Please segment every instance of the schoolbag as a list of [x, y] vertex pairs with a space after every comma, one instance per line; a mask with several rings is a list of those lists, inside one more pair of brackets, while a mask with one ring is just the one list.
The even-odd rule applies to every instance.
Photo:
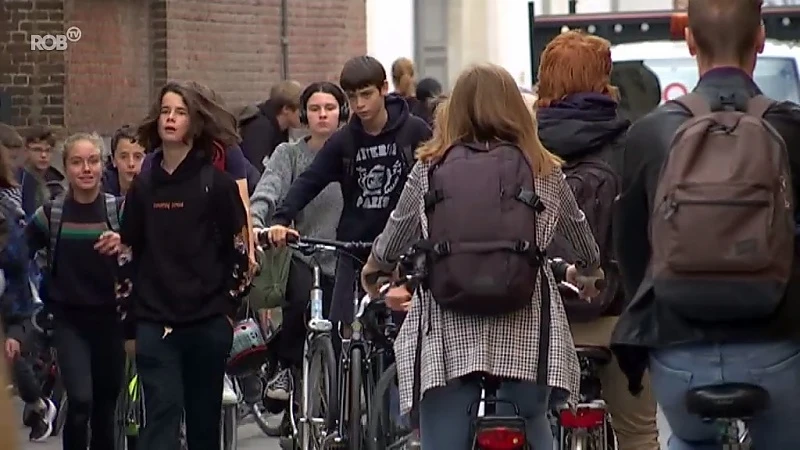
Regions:
[[[353, 130], [348, 123], [342, 131], [344, 139], [342, 157], [343, 177], [340, 181], [343, 192], [353, 188], [357, 181], [355, 174], [355, 166], [358, 148]], [[412, 125], [413, 120], [408, 118], [403, 124], [399, 130], [395, 139], [395, 146], [401, 150], [401, 158], [408, 172], [415, 163], [415, 153], [416, 149], [414, 140]]]
[[745, 104], [743, 99], [723, 98], [715, 108], [701, 95], [690, 94], [675, 100], [692, 113], [693, 117], [680, 126], [674, 137], [658, 183], [650, 223], [652, 253], [651, 268], [656, 299], [690, 320], [715, 322], [758, 319], [772, 315], [783, 298], [790, 276], [794, 249], [794, 202], [788, 155], [784, 139], [762, 118], [774, 102], [763, 95], [754, 97]]
[[30, 312], [34, 303], [34, 295], [32, 288], [33, 266], [30, 261], [29, 249], [25, 235], [25, 214], [21, 207], [13, 202], [10, 198], [2, 196], [0, 200], [0, 213], [3, 217], [7, 234], [5, 238], [5, 244], [0, 252], [0, 268], [5, 278], [5, 288], [2, 294], [2, 304], [4, 308], [3, 314], [7, 317], [13, 317]]
[[[544, 205], [536, 193], [532, 168], [520, 149], [511, 143], [457, 143], [429, 171], [429, 190], [424, 197], [429, 237], [416, 245], [427, 254], [427, 274], [426, 284], [434, 299], [442, 308], [470, 315], [493, 316], [515, 312], [531, 304], [538, 274], [543, 276], [544, 255], [537, 243], [536, 217], [544, 211]], [[545, 277], [541, 289], [548, 289]]]
[[[616, 198], [620, 192], [620, 180], [608, 162], [598, 155], [591, 155], [563, 165], [562, 169], [565, 175], [565, 180], [570, 187], [578, 205], [584, 213], [600, 250], [601, 264], [605, 274], [606, 286], [596, 298], [586, 301], [570, 290], [560, 289], [563, 302], [570, 321], [581, 322], [591, 321], [603, 315], [619, 294], [620, 282], [612, 241], [612, 228], [613, 206]], [[580, 259], [566, 237], [556, 233], [547, 250], [548, 256], [562, 258], [572, 264]]]
[[[64, 207], [66, 199], [66, 195], [61, 195], [52, 202], [48, 219], [49, 235], [50, 242], [47, 253], [48, 263], [51, 273], [54, 271], [55, 253], [56, 252], [61, 232]], [[120, 208], [122, 199], [106, 193], [102, 193], [104, 201], [107, 223], [112, 231], [119, 232], [120, 228]]]

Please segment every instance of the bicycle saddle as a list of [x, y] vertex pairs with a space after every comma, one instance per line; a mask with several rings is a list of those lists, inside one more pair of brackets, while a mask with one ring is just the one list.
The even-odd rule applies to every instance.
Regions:
[[725, 383], [725, 384], [702, 386], [689, 390], [685, 397], [686, 405], [689, 412], [706, 419], [743, 419], [750, 418], [768, 407], [770, 400], [769, 393], [760, 386], [743, 383]]
[[608, 348], [597, 346], [576, 346], [576, 351], [579, 358], [587, 358], [599, 365], [604, 365], [609, 363], [612, 358], [612, 353]]

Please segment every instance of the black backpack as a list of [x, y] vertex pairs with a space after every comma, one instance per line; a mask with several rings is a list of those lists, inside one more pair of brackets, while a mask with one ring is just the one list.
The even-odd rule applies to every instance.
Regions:
[[[576, 292], [562, 286], [559, 288], [569, 320], [579, 322], [591, 321], [604, 314], [620, 293], [620, 278], [614, 254], [612, 239], [612, 228], [613, 206], [616, 198], [620, 193], [620, 180], [610, 164], [599, 155], [590, 155], [563, 165], [562, 169], [579, 207], [584, 213], [598, 245], [601, 257], [601, 265], [605, 273], [606, 286], [598, 297], [589, 302], [580, 298]], [[562, 258], [571, 263], [577, 262], [578, 257], [566, 238], [556, 233], [547, 250], [548, 256]]]
[[416, 245], [427, 254], [427, 285], [436, 301], [442, 308], [471, 315], [490, 316], [512, 313], [531, 305], [538, 275], [543, 275], [541, 286], [544, 295], [550, 295], [543, 268], [544, 255], [537, 244], [536, 218], [544, 211], [544, 205], [536, 193], [532, 168], [519, 147], [507, 142], [489, 143], [459, 143], [450, 148], [442, 159], [433, 166], [429, 173], [429, 191], [425, 196], [425, 205], [428, 222], [428, 239]]

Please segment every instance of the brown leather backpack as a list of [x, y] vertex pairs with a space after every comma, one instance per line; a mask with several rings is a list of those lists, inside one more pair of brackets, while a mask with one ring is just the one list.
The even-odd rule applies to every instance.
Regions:
[[[425, 196], [429, 238], [417, 245], [428, 253], [427, 284], [435, 301], [443, 308], [467, 314], [489, 316], [504, 314], [520, 310], [531, 304], [538, 275], [542, 273], [544, 256], [536, 241], [536, 218], [544, 209], [544, 205], [536, 194], [532, 169], [521, 150], [514, 145], [506, 142], [490, 143], [459, 143], [449, 149], [443, 159], [433, 166], [429, 173], [429, 191]], [[544, 293], [547, 288], [544, 280], [541, 285]]]
[[762, 95], [750, 99], [744, 111], [736, 110], [730, 98], [714, 109], [703, 96], [693, 93], [677, 99], [694, 116], [679, 128], [674, 137], [657, 186], [650, 224], [652, 253], [651, 266], [656, 299], [688, 319], [713, 322], [755, 319], [771, 315], [782, 300], [789, 279], [794, 253], [794, 203], [788, 155], [784, 139], [762, 118], [774, 102]]

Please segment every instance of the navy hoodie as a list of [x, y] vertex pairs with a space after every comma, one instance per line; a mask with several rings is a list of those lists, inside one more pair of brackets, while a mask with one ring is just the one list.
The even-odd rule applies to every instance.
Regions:
[[[295, 179], [283, 201], [273, 216], [273, 223], [289, 226], [295, 219], [300, 211], [309, 203], [329, 184], [337, 181], [342, 183], [343, 209], [337, 230], [337, 238], [346, 241], [373, 241], [382, 231], [402, 192], [409, 170], [397, 142], [398, 134], [404, 127], [408, 142], [415, 148], [431, 137], [431, 130], [423, 120], [410, 114], [408, 106], [401, 96], [387, 95], [385, 102], [388, 113], [387, 123], [378, 135], [370, 135], [365, 131], [358, 116], [354, 116], [345, 126], [330, 137], [307, 169]], [[353, 143], [357, 147], [354, 165], [355, 182], [347, 182], [343, 180], [346, 174], [343, 162], [347, 143]]]

